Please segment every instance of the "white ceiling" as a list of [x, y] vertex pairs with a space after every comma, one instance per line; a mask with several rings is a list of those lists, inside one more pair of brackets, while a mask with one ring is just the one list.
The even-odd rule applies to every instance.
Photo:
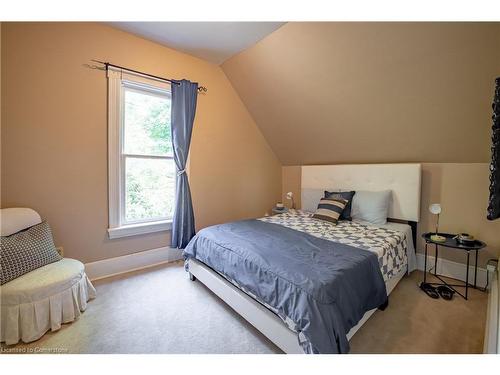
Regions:
[[232, 56], [246, 49], [277, 29], [285, 23], [281, 22], [112, 22], [111, 25], [115, 27], [151, 40], [172, 48], [217, 64], [220, 64]]

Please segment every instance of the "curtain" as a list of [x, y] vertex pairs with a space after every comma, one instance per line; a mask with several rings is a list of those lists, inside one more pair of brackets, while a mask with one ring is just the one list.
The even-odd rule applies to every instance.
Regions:
[[188, 178], [186, 172], [186, 164], [188, 156], [197, 101], [198, 85], [187, 80], [181, 80], [171, 86], [172, 96], [171, 121], [171, 129], [174, 161], [176, 166], [177, 172], [175, 199], [175, 206], [172, 227], [171, 246], [175, 248], [184, 248], [195, 234], [195, 228], [194, 215]]
[[492, 140], [490, 172], [490, 194], [487, 219], [492, 220], [500, 218], [500, 77], [496, 79], [495, 95], [493, 102], [493, 114], [492, 118], [493, 122], [492, 131]]

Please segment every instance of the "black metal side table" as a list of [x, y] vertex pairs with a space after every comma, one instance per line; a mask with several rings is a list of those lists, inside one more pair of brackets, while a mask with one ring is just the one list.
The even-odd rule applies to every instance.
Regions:
[[[424, 283], [426, 282], [427, 268], [427, 263], [428, 245], [434, 244], [435, 246], [434, 276], [438, 278], [442, 283], [428, 283], [432, 285], [445, 285], [451, 289], [466, 300], [468, 299], [468, 288], [471, 287], [477, 290], [477, 271], [478, 251], [486, 247], [486, 243], [478, 240], [475, 240], [473, 244], [467, 245], [460, 244], [454, 237], [457, 235], [446, 233], [439, 233], [437, 234], [446, 238], [444, 242], [433, 241], [430, 237], [436, 233], [425, 233], [421, 235], [425, 241], [424, 275]], [[438, 248], [439, 246], [466, 251], [467, 253], [467, 261], [466, 276], [464, 284], [448, 284], [437, 272]], [[472, 286], [469, 282], [469, 272], [470, 252], [475, 251], [474, 283]], [[455, 287], [461, 287], [465, 288], [465, 295], [456, 290]]]

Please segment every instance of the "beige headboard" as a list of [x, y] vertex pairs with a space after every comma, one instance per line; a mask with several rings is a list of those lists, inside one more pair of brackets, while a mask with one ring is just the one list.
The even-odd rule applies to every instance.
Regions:
[[334, 189], [349, 190], [367, 190], [371, 191], [392, 190], [392, 199], [389, 209], [389, 218], [418, 222], [420, 210], [421, 176], [421, 164], [359, 164], [357, 165], [336, 165], [302, 166], [301, 197], [303, 209], [315, 208], [319, 200], [322, 190]]

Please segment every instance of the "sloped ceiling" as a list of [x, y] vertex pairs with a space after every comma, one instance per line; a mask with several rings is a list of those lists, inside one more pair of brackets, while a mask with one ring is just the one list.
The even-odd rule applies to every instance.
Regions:
[[490, 155], [491, 106], [495, 78], [500, 75], [500, 23], [288, 23], [252, 47], [226, 61], [222, 67], [271, 146], [284, 165], [337, 163], [418, 162], [488, 162]]
[[206, 60], [213, 63], [220, 64], [228, 58], [249, 47], [283, 25], [283, 22], [111, 22], [109, 25], [157, 42], [166, 46], [189, 54]]

